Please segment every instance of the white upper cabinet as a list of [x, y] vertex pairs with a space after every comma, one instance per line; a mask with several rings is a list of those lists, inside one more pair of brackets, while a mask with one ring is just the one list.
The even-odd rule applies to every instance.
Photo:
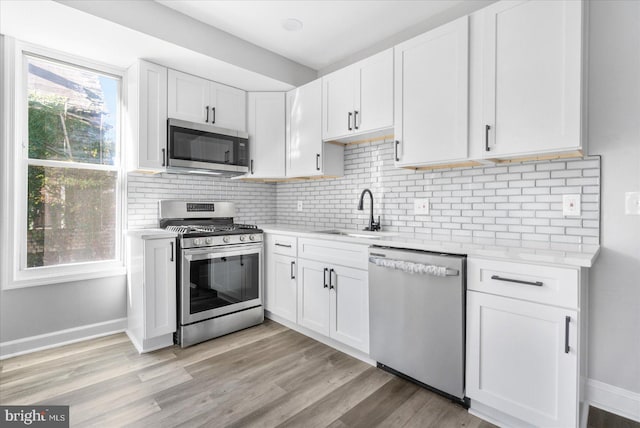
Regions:
[[518, 155], [528, 155], [581, 149], [582, 25], [582, 1], [561, 1], [531, 0], [527, 1], [503, 1], [493, 4], [479, 12], [484, 15], [482, 70], [483, 75], [482, 128], [472, 130], [482, 134], [484, 144], [484, 156], [489, 158]]
[[468, 34], [469, 30], [468, 17], [464, 17], [395, 46], [395, 161], [396, 166], [416, 166], [465, 160], [468, 156], [468, 117], [469, 45]]
[[141, 60], [140, 60], [129, 68], [127, 74], [128, 89], [127, 106], [127, 134], [130, 142], [127, 146], [129, 150], [128, 157], [128, 169], [133, 170], [140, 170], [154, 172], [161, 172], [165, 170], [166, 162], [167, 128], [167, 68]]
[[250, 171], [247, 177], [252, 178], [276, 178], [285, 176], [285, 92], [257, 92], [248, 94], [248, 129], [250, 144]]
[[322, 142], [322, 89], [321, 80], [318, 79], [288, 92], [286, 96], [286, 177], [328, 176], [340, 176], [344, 175], [343, 159], [344, 147], [333, 144], [327, 144]]
[[323, 77], [322, 81], [323, 91], [322, 95], [323, 113], [323, 121], [322, 136], [324, 140], [338, 140], [368, 133], [378, 130], [391, 128], [393, 124], [393, 50], [389, 49], [357, 63]]
[[210, 123], [220, 127], [246, 132], [246, 92], [242, 90], [211, 81], [210, 88], [211, 116]]
[[169, 70], [168, 77], [168, 117], [195, 122], [202, 122], [225, 128], [246, 132], [246, 92], [241, 90], [174, 70]]

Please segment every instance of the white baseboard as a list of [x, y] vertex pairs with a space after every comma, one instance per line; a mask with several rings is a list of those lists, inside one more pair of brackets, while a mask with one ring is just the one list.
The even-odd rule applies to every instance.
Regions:
[[340, 351], [364, 362], [373, 366], [376, 366], [376, 361], [371, 359], [367, 354], [343, 344], [328, 337], [289, 321], [265, 309], [265, 317], [277, 322], [291, 329], [309, 337], [315, 340]]
[[20, 355], [61, 346], [81, 341], [126, 331], [127, 323], [126, 317], [114, 320], [82, 326], [25, 338], [0, 343], [0, 360]]
[[601, 409], [635, 421], [640, 422], [640, 394], [592, 379], [587, 379], [587, 398], [590, 405]]

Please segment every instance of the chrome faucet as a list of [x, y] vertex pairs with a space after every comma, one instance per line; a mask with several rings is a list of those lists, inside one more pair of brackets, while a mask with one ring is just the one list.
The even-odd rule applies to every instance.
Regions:
[[380, 216], [378, 216], [378, 221], [376, 222], [374, 221], [373, 210], [373, 196], [372, 192], [368, 189], [364, 189], [360, 196], [360, 197], [357, 209], [359, 210], [363, 210], [363, 204], [365, 193], [368, 193], [371, 199], [370, 212], [369, 226], [363, 230], [372, 231], [380, 231]]

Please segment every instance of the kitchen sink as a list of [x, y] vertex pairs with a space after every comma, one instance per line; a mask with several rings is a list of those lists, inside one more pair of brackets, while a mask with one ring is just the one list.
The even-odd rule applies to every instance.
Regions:
[[357, 231], [355, 230], [344, 230], [334, 229], [332, 230], [328, 230], [316, 231], [316, 233], [344, 236], [354, 237], [358, 238], [377, 239], [384, 237], [394, 236], [397, 234], [386, 232]]

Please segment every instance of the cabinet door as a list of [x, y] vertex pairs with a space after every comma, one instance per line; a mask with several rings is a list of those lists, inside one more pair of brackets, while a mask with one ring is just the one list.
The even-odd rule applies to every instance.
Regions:
[[151, 338], [174, 332], [176, 331], [176, 264], [175, 239], [151, 239], [145, 241], [144, 280], [144, 338]]
[[354, 111], [354, 133], [364, 133], [379, 129], [389, 128], [393, 126], [393, 54], [393, 48], [380, 53], [358, 63], [354, 66], [356, 89]]
[[246, 92], [242, 90], [214, 82], [210, 82], [210, 89], [211, 109], [210, 123], [216, 126], [246, 132]]
[[267, 290], [267, 309], [273, 313], [295, 323], [297, 320], [297, 266], [296, 259], [291, 257], [274, 254], [267, 264], [267, 280], [269, 283]]
[[139, 60], [137, 64], [131, 67], [128, 72], [128, 84], [129, 88], [128, 113], [129, 128], [131, 132], [130, 151], [130, 169], [157, 172], [165, 171], [166, 146], [167, 142], [167, 68], [144, 61]]
[[207, 107], [211, 109], [210, 100], [210, 94], [209, 81], [195, 76], [173, 70], [169, 70], [168, 75], [168, 116], [172, 118], [195, 122], [206, 122], [211, 120], [211, 113], [207, 114]]
[[322, 175], [323, 156], [322, 135], [321, 129], [322, 125], [321, 95], [322, 91], [321, 80], [318, 79], [287, 93], [287, 150], [287, 169], [286, 173], [287, 177]]
[[331, 266], [330, 277], [331, 300], [330, 305], [330, 336], [334, 339], [367, 353], [369, 352], [369, 308], [368, 271], [336, 266]]
[[330, 331], [329, 311], [330, 305], [330, 295], [328, 285], [328, 269], [325, 275], [325, 269], [328, 265], [308, 260], [298, 259], [298, 324], [329, 337]]
[[536, 426], [555, 427], [575, 427], [577, 422], [578, 374], [578, 319], [575, 311], [487, 294], [469, 291], [467, 295], [467, 370], [466, 393], [472, 399]]
[[[484, 103], [483, 108], [484, 126], [490, 126], [488, 134], [489, 151], [484, 150], [487, 157], [516, 154], [530, 154], [563, 149], [576, 149], [580, 147], [581, 89], [581, 39], [582, 1], [561, 1], [531, 0], [520, 1], [496, 2], [483, 10], [485, 15], [483, 49]], [[473, 132], [486, 132], [484, 127]]]
[[356, 75], [354, 67], [348, 67], [322, 77], [322, 84], [323, 89], [322, 96], [322, 104], [323, 112], [322, 119], [323, 123], [322, 136], [323, 140], [329, 140], [346, 136], [354, 132], [354, 106], [356, 87], [357, 83], [355, 79]]
[[248, 93], [248, 128], [252, 167], [248, 176], [256, 178], [261, 177], [276, 178], [285, 176], [285, 94], [281, 92], [277, 93], [263, 92], [265, 93]]
[[463, 17], [401, 44], [395, 47], [395, 134], [399, 144], [396, 148], [396, 165], [402, 166], [435, 163], [467, 159], [468, 149], [468, 17]]

